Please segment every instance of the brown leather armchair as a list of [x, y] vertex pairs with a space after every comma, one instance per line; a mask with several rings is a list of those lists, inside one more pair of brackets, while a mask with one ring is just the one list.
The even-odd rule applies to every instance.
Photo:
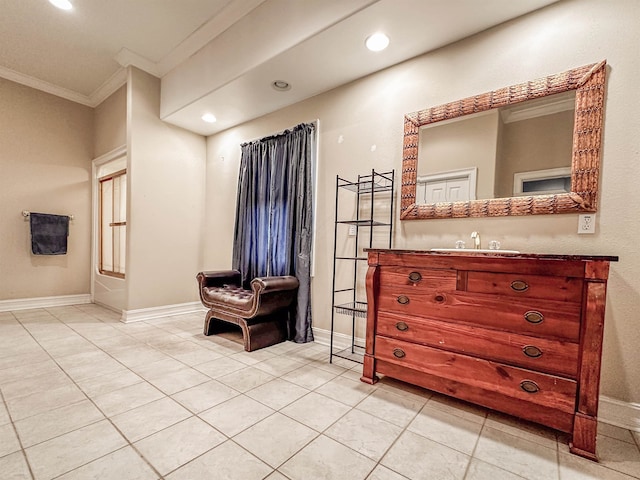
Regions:
[[241, 273], [235, 270], [211, 271], [198, 273], [196, 277], [199, 283], [199, 294], [203, 305], [209, 309], [206, 316], [204, 326], [204, 335], [210, 335], [228, 330], [231, 323], [237, 325], [242, 329], [245, 351], [252, 351], [285, 341], [288, 337], [288, 321], [295, 303], [299, 282], [295, 276], [256, 277], [251, 282], [251, 290], [244, 289], [241, 284]]

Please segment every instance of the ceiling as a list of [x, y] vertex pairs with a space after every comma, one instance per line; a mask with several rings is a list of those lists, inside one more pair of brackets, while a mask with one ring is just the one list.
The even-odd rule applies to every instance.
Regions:
[[[46, 0], [3, 0], [0, 24], [0, 76], [90, 106], [96, 106], [126, 81], [126, 66], [133, 65], [162, 79], [161, 119], [204, 135], [209, 135], [310, 97], [415, 56], [440, 47], [550, 4], [558, 0], [159, 0], [71, 0], [75, 7], [69, 11], [58, 10]], [[364, 46], [365, 37], [377, 31], [384, 31], [391, 39], [390, 47], [381, 52], [369, 52]], [[291, 88], [283, 92], [276, 91], [271, 85], [276, 79], [290, 82]], [[202, 121], [201, 116], [209, 111], [219, 119], [211, 125]]]

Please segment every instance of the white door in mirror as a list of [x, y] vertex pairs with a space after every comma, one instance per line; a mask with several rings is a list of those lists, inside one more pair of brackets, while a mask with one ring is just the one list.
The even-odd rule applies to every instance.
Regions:
[[595, 234], [595, 226], [596, 214], [582, 214], [578, 216], [578, 234]]

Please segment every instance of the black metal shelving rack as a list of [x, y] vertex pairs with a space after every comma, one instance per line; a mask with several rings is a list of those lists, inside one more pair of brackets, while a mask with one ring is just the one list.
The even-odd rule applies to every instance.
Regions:
[[[356, 340], [356, 319], [366, 319], [367, 305], [365, 295], [358, 292], [358, 280], [363, 281], [367, 266], [367, 255], [360, 249], [374, 247], [374, 228], [388, 228], [388, 244], [378, 246], [382, 248], [391, 248], [393, 223], [394, 181], [394, 170], [381, 173], [372, 169], [371, 174], [359, 175], [357, 181], [353, 182], [336, 176], [336, 192], [335, 215], [331, 322], [330, 347], [330, 364], [335, 357], [363, 363], [364, 345]], [[334, 339], [337, 314], [351, 317], [350, 345], [336, 350]], [[347, 238], [347, 232], [339, 232], [344, 226], [355, 226], [354, 256], [337, 256], [338, 238]], [[340, 193], [344, 191], [355, 193], [355, 219], [339, 219]], [[343, 262], [352, 262], [353, 275], [347, 288], [336, 288], [336, 276], [338, 264]], [[376, 209], [376, 198], [380, 199], [380, 194], [389, 199], [388, 220], [387, 212], [383, 212], [384, 218], [375, 215]]]

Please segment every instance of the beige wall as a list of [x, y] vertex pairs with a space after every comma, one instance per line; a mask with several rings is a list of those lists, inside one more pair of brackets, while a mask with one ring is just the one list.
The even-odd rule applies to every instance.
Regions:
[[502, 138], [499, 156], [497, 160], [496, 179], [496, 197], [509, 197], [513, 195], [513, 181], [515, 173], [571, 166], [571, 161], [574, 115], [574, 111], [570, 110], [502, 125]]
[[[0, 78], [0, 216], [0, 300], [80, 294], [90, 294], [90, 275], [91, 171], [93, 119], [92, 109], [28, 87]], [[29, 223], [21, 214], [22, 210], [75, 216], [70, 225], [67, 254], [55, 256], [35, 256], [31, 254]]]
[[127, 86], [123, 85], [94, 109], [94, 153], [93, 157], [97, 158], [108, 153], [115, 149], [126, 145], [127, 137]]
[[420, 129], [419, 140], [418, 175], [434, 174], [475, 167], [477, 168], [476, 199], [494, 198], [494, 192], [499, 116], [498, 110], [493, 110], [486, 113], [468, 117], [463, 120], [430, 125]]
[[[123, 85], [94, 109], [94, 159], [103, 156], [123, 147], [125, 157], [124, 161], [126, 166], [127, 118], [127, 86]], [[126, 279], [122, 279], [99, 274], [97, 266], [98, 246], [97, 236], [98, 236], [97, 226], [94, 226], [96, 239], [94, 241], [96, 259], [94, 263], [92, 292], [94, 302], [111, 308], [118, 311], [124, 310], [127, 303], [127, 296]], [[94, 199], [95, 216], [98, 211], [97, 199]]]
[[[91, 273], [92, 159], [123, 146], [128, 148], [129, 191], [128, 268], [126, 281], [97, 275], [94, 284], [95, 300], [113, 308], [127, 310], [193, 302], [198, 300], [195, 278], [201, 259], [203, 235], [205, 147], [205, 138], [159, 121], [159, 79], [132, 68], [128, 83], [94, 109], [89, 108], [0, 78], [0, 167], [1, 217], [4, 223], [0, 237], [0, 300], [91, 293]], [[63, 256], [33, 256], [30, 252], [29, 224], [21, 215], [22, 210], [74, 215], [70, 230], [68, 255]]]
[[160, 80], [135, 68], [129, 70], [128, 91], [128, 149], [129, 153], [128, 176], [129, 202], [128, 206], [127, 303], [126, 310], [131, 310], [198, 301], [196, 277], [201, 260], [202, 224], [204, 215], [205, 141], [204, 137], [164, 123], [159, 118]]
[[318, 212], [316, 236], [316, 274], [312, 284], [314, 327], [328, 330], [330, 319], [335, 175], [352, 178], [373, 168], [401, 170], [402, 114], [602, 60], [609, 60], [600, 201], [596, 235], [577, 235], [577, 216], [572, 214], [513, 218], [457, 219], [397, 222], [393, 246], [416, 248], [449, 247], [475, 230], [481, 233], [484, 247], [492, 238], [501, 241], [504, 248], [536, 253], [620, 255], [620, 262], [612, 265], [606, 317], [602, 393], [626, 401], [640, 402], [640, 349], [640, 331], [637, 327], [637, 313], [640, 309], [640, 256], [633, 254], [640, 226], [635, 214], [640, 208], [637, 181], [640, 176], [640, 122], [637, 112], [640, 96], [636, 83], [640, 75], [637, 47], [640, 43], [640, 1], [618, 0], [614, 9], [606, 0], [570, 0], [559, 3], [466, 40], [415, 59], [207, 139], [207, 203], [217, 207], [206, 211], [205, 238], [216, 239], [216, 248], [204, 248], [203, 268], [225, 268], [230, 265], [237, 172], [241, 142], [273, 133], [300, 122], [320, 118], [320, 163], [318, 183]]

